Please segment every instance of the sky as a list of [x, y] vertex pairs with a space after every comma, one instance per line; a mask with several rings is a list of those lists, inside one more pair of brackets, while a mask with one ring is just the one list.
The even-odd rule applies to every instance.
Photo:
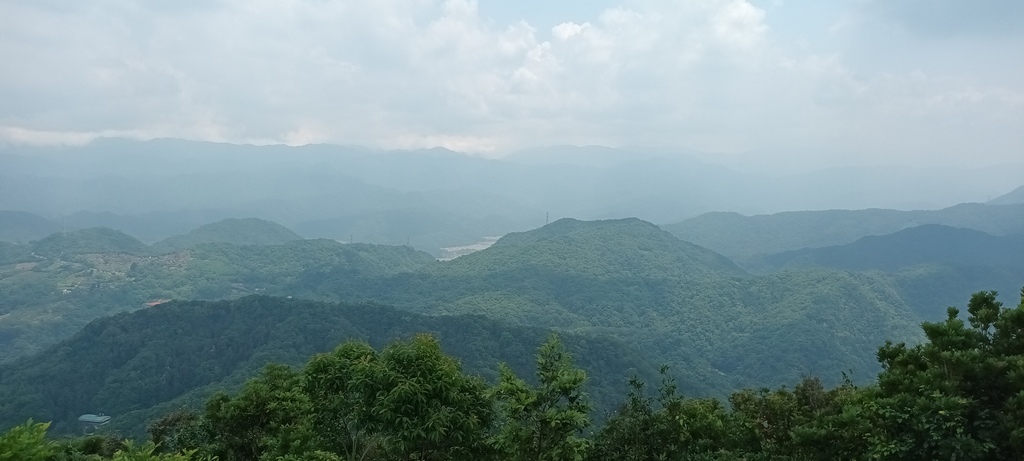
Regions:
[[154, 138], [167, 137], [239, 143], [328, 143], [404, 149], [439, 146], [485, 156], [499, 156], [518, 149], [548, 145], [651, 146], [695, 150], [706, 156], [766, 162], [804, 162], [825, 165], [990, 165], [1024, 161], [1024, 3], [1019, 0], [477, 0], [152, 0], [0, 0], [0, 141], [9, 144], [78, 144], [100, 137]]

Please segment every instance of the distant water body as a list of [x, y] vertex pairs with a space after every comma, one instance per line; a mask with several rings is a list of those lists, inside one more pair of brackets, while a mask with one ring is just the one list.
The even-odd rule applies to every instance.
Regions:
[[451, 260], [461, 256], [467, 255], [487, 248], [494, 244], [501, 236], [488, 236], [477, 242], [469, 245], [448, 247], [441, 248], [441, 255], [437, 260], [446, 261]]

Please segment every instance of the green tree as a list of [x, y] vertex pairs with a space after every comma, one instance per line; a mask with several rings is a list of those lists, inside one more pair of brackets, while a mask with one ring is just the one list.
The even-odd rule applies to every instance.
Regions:
[[316, 439], [330, 450], [358, 460], [377, 448], [396, 458], [424, 460], [465, 459], [487, 456], [486, 436], [493, 420], [492, 405], [486, 394], [486, 385], [480, 378], [464, 375], [458, 361], [443, 353], [438, 341], [430, 335], [417, 335], [407, 342], [392, 342], [379, 354], [364, 343], [346, 343], [333, 353], [317, 356], [306, 368], [306, 391], [311, 398]]
[[677, 394], [674, 380], [668, 376], [668, 366], [662, 366], [662, 383], [656, 398], [648, 397], [644, 391], [645, 384], [637, 378], [630, 379], [630, 391], [627, 400], [614, 416], [610, 418], [595, 438], [587, 459], [595, 461], [642, 461], [708, 459], [723, 451], [727, 434], [727, 411], [717, 399], [688, 399]]
[[53, 453], [53, 447], [44, 439], [50, 423], [34, 423], [30, 420], [24, 424], [12, 428], [0, 437], [0, 461], [46, 461]]
[[590, 425], [589, 412], [591, 407], [582, 389], [586, 376], [584, 371], [574, 366], [570, 356], [565, 350], [557, 336], [553, 336], [539, 348], [536, 360], [538, 387], [534, 388], [518, 377], [505, 365], [501, 364], [498, 384], [492, 391], [498, 405], [500, 417], [500, 428], [494, 440], [504, 459], [520, 461], [577, 461], [583, 459], [588, 443], [580, 434]]
[[377, 394], [375, 379], [378, 354], [368, 343], [349, 340], [330, 353], [317, 355], [308, 362], [304, 369], [304, 391], [311, 403], [311, 430], [317, 445], [328, 451], [344, 455], [345, 459], [354, 460], [370, 459], [381, 447], [382, 438], [369, 423], [373, 418]]
[[149, 442], [138, 445], [130, 441], [124, 441], [124, 448], [114, 453], [110, 461], [213, 461], [209, 457], [197, 457], [193, 451], [175, 454], [167, 453], [157, 453], [155, 444]]
[[959, 319], [959, 309], [950, 307], [946, 321], [922, 325], [929, 341], [915, 346], [887, 343], [879, 350], [878, 357], [883, 367], [874, 396], [865, 407], [871, 421], [869, 436], [871, 441], [869, 456], [880, 459], [906, 459], [910, 456], [920, 459], [1024, 459], [1024, 440], [1022, 432], [1024, 401], [1024, 289], [1020, 304], [1014, 308], [1004, 308], [994, 292], [976, 292], [968, 303], [968, 322]]
[[309, 436], [307, 428], [309, 409], [309, 400], [301, 391], [301, 375], [286, 366], [271, 364], [264, 369], [260, 376], [249, 381], [237, 395], [231, 396], [221, 393], [208, 400], [203, 418], [209, 432], [212, 454], [217, 455], [221, 461], [245, 461], [271, 458], [293, 452], [304, 452], [307, 448]]

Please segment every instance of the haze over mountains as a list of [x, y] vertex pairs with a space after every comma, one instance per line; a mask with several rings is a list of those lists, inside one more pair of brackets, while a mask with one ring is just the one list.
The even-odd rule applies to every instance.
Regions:
[[0, 461], [933, 461], [1024, 461], [1024, 40], [1024, 1], [844, 0], [840, 1], [692, 0], [505, 1], [482, 0], [130, 2], [0, 1], [0, 372]]
[[28, 211], [76, 228], [104, 226], [122, 230], [149, 244], [219, 219], [255, 217], [278, 222], [305, 236], [388, 244], [409, 244], [437, 255], [440, 247], [473, 243], [479, 237], [535, 228], [550, 218], [598, 219], [636, 217], [663, 225], [712, 211], [729, 211], [750, 214], [797, 210], [879, 208], [910, 209], [942, 208], [969, 201], [983, 201], [1017, 187], [1024, 174], [1024, 163], [976, 170], [896, 167], [838, 169], [773, 176], [742, 173], [674, 151], [593, 147], [553, 147], [520, 152], [501, 159], [483, 159], [440, 149], [412, 151], [376, 151], [364, 148], [321, 145], [302, 146], [246, 146], [165, 139], [143, 142], [103, 138], [81, 147], [40, 147], [8, 146], [0, 148], [0, 209]]
[[1024, 203], [1024, 184], [1014, 190], [989, 201], [988, 204], [995, 205], [1018, 204]]
[[[498, 360], [525, 371], [535, 344], [552, 332], [562, 333], [591, 378], [587, 385], [603, 410], [612, 409], [629, 373], [652, 379], [657, 365], [668, 364], [684, 395], [721, 396], [745, 387], [780, 386], [814, 375], [830, 386], [847, 376], [861, 384], [879, 373], [875, 347], [887, 340], [920, 342], [920, 322], [942, 319], [946, 308], [985, 288], [1012, 295], [1024, 282], [1024, 203], [1015, 203], [1016, 190], [988, 203], [960, 203], [954, 197], [987, 196], [998, 181], [957, 181], [898, 169], [879, 175], [862, 170], [819, 172], [806, 177], [754, 176], [680, 156], [594, 147], [561, 147], [520, 152], [500, 160], [470, 157], [441, 149], [410, 152], [381, 152], [338, 146], [244, 146], [164, 140], [144, 142], [109, 140], [75, 148], [18, 148], [0, 155], [0, 208], [0, 254], [0, 390], [20, 398], [0, 401], [5, 426], [31, 417], [53, 419], [59, 432], [73, 431], [76, 414], [101, 410], [117, 416], [117, 428], [137, 435], [148, 422], [180, 406], [196, 406], [215, 391], [236, 389], [268, 360], [296, 364], [347, 339], [362, 338], [378, 346], [420, 331], [431, 331], [474, 372], [494, 378]], [[490, 247], [449, 261], [437, 260], [441, 248], [501, 236]], [[750, 213], [802, 208], [811, 202], [831, 209], [860, 204], [893, 207]], [[934, 204], [933, 209], [899, 210], [901, 202]], [[960, 172], [977, 180], [992, 170]], [[71, 375], [89, 379], [64, 382]]]
[[1024, 232], [1024, 204], [990, 206], [976, 203], [966, 203], [938, 210], [921, 210], [905, 211], [878, 209], [806, 211], [786, 212], [768, 215], [744, 216], [738, 213], [720, 212], [707, 213], [700, 216], [664, 226], [669, 231], [681, 238], [705, 246], [730, 257], [741, 259], [753, 256], [800, 249], [806, 247], [819, 247], [851, 243], [864, 236], [888, 234], [907, 228], [928, 224], [935, 224], [976, 229], [996, 235], [1004, 235]]

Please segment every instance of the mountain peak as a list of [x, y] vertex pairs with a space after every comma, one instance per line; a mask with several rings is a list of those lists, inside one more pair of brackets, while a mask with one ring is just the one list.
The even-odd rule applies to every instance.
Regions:
[[244, 245], [271, 245], [280, 244], [303, 239], [299, 235], [287, 228], [277, 223], [257, 218], [228, 218], [196, 228], [187, 234], [171, 237], [155, 244], [154, 248], [162, 250], [178, 250], [204, 243], [230, 243]]
[[1020, 204], [1024, 203], [1024, 185], [1019, 187], [1008, 193], [995, 198], [987, 202], [988, 205], [1005, 205]]
[[120, 231], [104, 227], [94, 227], [74, 231], [54, 233], [32, 244], [34, 251], [39, 254], [52, 256], [62, 254], [122, 253], [143, 254], [150, 251], [149, 247], [136, 239]]
[[595, 221], [582, 221], [565, 217], [532, 231], [507, 234], [489, 248], [457, 259], [443, 266], [446, 270], [491, 273], [527, 268], [557, 272], [561, 274], [600, 277], [679, 278], [703, 277], [712, 274], [731, 276], [745, 276], [744, 272], [728, 259], [708, 249], [680, 240], [651, 223], [635, 218]]

